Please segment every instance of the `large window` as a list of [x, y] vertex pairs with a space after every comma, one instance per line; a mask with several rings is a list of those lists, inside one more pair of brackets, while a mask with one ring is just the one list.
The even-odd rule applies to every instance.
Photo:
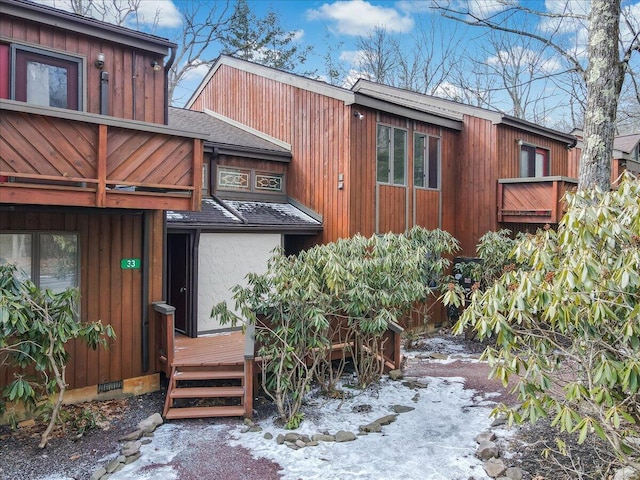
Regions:
[[18, 45], [11, 45], [11, 62], [13, 66], [12, 72], [11, 95], [13, 99], [36, 105], [82, 110], [81, 94], [82, 90], [82, 59], [30, 47]]
[[520, 177], [541, 177], [548, 176], [550, 171], [549, 152], [548, 150], [529, 145], [521, 145], [520, 156]]
[[78, 254], [78, 235], [73, 233], [0, 233], [0, 264], [16, 264], [22, 279], [30, 279], [42, 288], [46, 288], [59, 292], [71, 287], [77, 287], [79, 267]]
[[414, 136], [414, 186], [421, 188], [438, 189], [440, 185], [440, 138], [429, 136], [424, 134], [416, 133]]
[[407, 131], [405, 130], [382, 125], [378, 125], [377, 130], [377, 182], [399, 185], [406, 185]]

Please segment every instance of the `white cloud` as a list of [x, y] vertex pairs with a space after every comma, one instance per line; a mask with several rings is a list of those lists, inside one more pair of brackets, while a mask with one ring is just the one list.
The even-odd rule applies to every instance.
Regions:
[[501, 0], [468, 0], [468, 8], [471, 14], [476, 17], [483, 18], [490, 16], [508, 8], [509, 4]]
[[302, 29], [299, 29], [290, 33], [293, 33], [292, 40], [295, 41], [301, 41], [305, 34], [305, 31]]
[[311, 21], [318, 20], [331, 22], [333, 30], [340, 34], [353, 36], [366, 35], [375, 27], [381, 27], [390, 32], [409, 32], [414, 26], [415, 22], [411, 16], [399, 13], [396, 9], [372, 4], [364, 0], [339, 0], [330, 4], [326, 3], [316, 9], [311, 9], [306, 12], [307, 19]]
[[207, 63], [202, 62], [199, 60], [195, 60], [192, 64], [192, 68], [185, 73], [182, 79], [184, 81], [191, 81], [200, 80], [210, 71], [211, 65]]
[[342, 61], [347, 62], [354, 65], [360, 65], [364, 59], [364, 52], [361, 50], [345, 50], [340, 53], [339, 59]]
[[156, 18], [158, 27], [174, 28], [182, 26], [182, 16], [176, 7], [172, 0], [144, 0], [140, 2], [137, 13], [138, 23], [146, 25], [152, 25], [156, 24]]
[[430, 0], [401, 0], [396, 3], [397, 8], [401, 10], [406, 13], [428, 13], [432, 11], [433, 6], [433, 2]]
[[[544, 32], [556, 32], [561, 34], [574, 33], [587, 29], [589, 21], [585, 18], [589, 16], [590, 7], [590, 3], [583, 0], [546, 0], [545, 3], [546, 12], [555, 15], [559, 17], [553, 17], [543, 18], [538, 27]], [[562, 15], [581, 16], [585, 17], [584, 19], [568, 17]]]
[[463, 93], [462, 89], [458, 86], [454, 84], [447, 82], [442, 82], [432, 93], [432, 95], [443, 98], [458, 101], [463, 97]]

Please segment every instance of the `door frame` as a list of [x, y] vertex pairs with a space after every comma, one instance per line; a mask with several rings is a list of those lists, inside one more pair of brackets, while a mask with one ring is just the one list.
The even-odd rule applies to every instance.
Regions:
[[[193, 338], [197, 337], [198, 331], [197, 319], [198, 317], [197, 305], [198, 269], [198, 256], [199, 230], [187, 229], [181, 229], [179, 230], [167, 230], [167, 249], [165, 262], [166, 268], [166, 282], [167, 302], [176, 308], [176, 316], [183, 314], [185, 315], [185, 327], [184, 331], [176, 328], [175, 331]], [[185, 236], [184, 243], [180, 243], [180, 247], [184, 246], [185, 251], [184, 256], [186, 259], [185, 278], [183, 283], [186, 288], [186, 295], [185, 304], [186, 312], [179, 312], [178, 307], [172, 304], [172, 282], [181, 280], [175, 278], [171, 266], [171, 259], [174, 252], [169, 251], [178, 247], [168, 239], [172, 237]]]

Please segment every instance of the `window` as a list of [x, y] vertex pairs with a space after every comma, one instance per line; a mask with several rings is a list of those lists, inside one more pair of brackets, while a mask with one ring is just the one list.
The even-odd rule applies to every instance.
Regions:
[[438, 189], [440, 184], [440, 139], [432, 136], [416, 133], [414, 137], [414, 186], [422, 188]]
[[217, 186], [219, 190], [242, 191], [254, 193], [276, 193], [280, 194], [285, 193], [284, 175], [279, 173], [254, 171], [255, 170], [225, 167], [221, 166], [217, 168]]
[[541, 177], [548, 176], [550, 171], [549, 164], [549, 152], [548, 150], [529, 145], [521, 145], [520, 156], [520, 177]]
[[11, 95], [13, 99], [36, 105], [82, 110], [81, 94], [82, 90], [82, 60], [78, 58], [30, 47], [18, 45], [12, 45], [11, 49], [12, 75], [12, 86]]
[[377, 130], [377, 181], [380, 183], [386, 183], [398, 185], [405, 185], [407, 149], [407, 134], [406, 130], [391, 127], [382, 125], [378, 125]]
[[56, 292], [60, 292], [70, 287], [78, 287], [79, 262], [78, 257], [78, 235], [73, 233], [0, 233], [0, 264], [16, 264], [23, 279], [30, 279], [41, 288], [47, 288]]

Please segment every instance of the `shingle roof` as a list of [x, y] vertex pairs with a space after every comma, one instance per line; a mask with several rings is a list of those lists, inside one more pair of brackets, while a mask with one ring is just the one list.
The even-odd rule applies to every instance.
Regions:
[[614, 139], [614, 148], [623, 152], [624, 153], [630, 153], [634, 148], [640, 141], [640, 133], [635, 134], [619, 136]]
[[218, 145], [233, 146], [277, 153], [290, 153], [286, 148], [253, 134], [219, 118], [213, 116], [206, 113], [178, 108], [170, 107], [168, 125], [174, 128], [199, 131], [208, 134], [207, 142]]
[[279, 203], [227, 200], [220, 200], [208, 198], [202, 200], [202, 208], [200, 212], [186, 211], [167, 211], [166, 215], [169, 226], [198, 226], [204, 228], [209, 227], [214, 228], [253, 229], [258, 228], [276, 231], [286, 229], [306, 229], [317, 231], [322, 230], [322, 223], [304, 212], [290, 203]]

